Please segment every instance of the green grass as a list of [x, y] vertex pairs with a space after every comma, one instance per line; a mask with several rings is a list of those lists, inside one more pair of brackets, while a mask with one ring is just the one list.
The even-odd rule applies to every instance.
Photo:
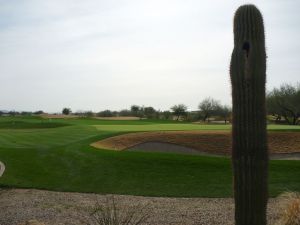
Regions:
[[81, 126], [72, 126], [62, 127], [54, 129], [55, 128], [47, 129], [34, 129], [12, 130], [0, 130], [0, 148], [29, 148], [29, 147], [38, 149], [43, 148], [48, 148], [61, 146], [65, 146], [71, 144], [75, 142], [79, 142], [93, 136], [97, 133], [95, 128], [91, 126], [85, 126], [79, 125]]
[[3, 122], [0, 122], [0, 129], [32, 129], [36, 128], [37, 129], [50, 128], [54, 128], [61, 127], [69, 125], [67, 124], [55, 122], [47, 122], [43, 121], [39, 123], [35, 122], [14, 121], [13, 121], [7, 121]]
[[[31, 124], [36, 123], [60, 123], [70, 125], [53, 128], [24, 127], [20, 129], [0, 129], [0, 160], [6, 164], [6, 171], [0, 179], [0, 186], [9, 187], [35, 188], [62, 191], [126, 194], [152, 196], [203, 197], [227, 197], [232, 196], [232, 176], [231, 163], [229, 159], [220, 157], [195, 156], [163, 153], [128, 152], [117, 152], [94, 149], [88, 145], [93, 142], [123, 132], [157, 130], [181, 130], [204, 129], [228, 130], [231, 126], [219, 125], [200, 125], [174, 122], [166, 123], [151, 120], [133, 121], [101, 121], [93, 119], [65, 119], [46, 120], [35, 117], [31, 118], [22, 117], [18, 118], [0, 118], [0, 124], [9, 121], [20, 121]], [[300, 191], [300, 161], [270, 161], [270, 176], [269, 183], [271, 197], [287, 190]], [[290, 126], [270, 126], [270, 130], [291, 130]]]

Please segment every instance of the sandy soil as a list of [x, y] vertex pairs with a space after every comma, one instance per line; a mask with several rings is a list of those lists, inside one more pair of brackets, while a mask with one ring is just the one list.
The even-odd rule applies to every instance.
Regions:
[[[0, 225], [16, 225], [28, 220], [35, 219], [48, 225], [60, 225], [65, 224], [70, 225], [85, 224], [89, 221], [91, 209], [97, 202], [101, 204], [106, 201], [107, 196], [95, 194], [58, 192], [29, 189], [13, 189], [9, 190], [0, 190]], [[233, 198], [171, 198], [147, 197], [116, 195], [114, 197], [118, 208], [123, 209], [134, 206], [138, 208], [145, 206], [145, 212], [148, 214], [149, 218], [146, 224], [151, 225], [231, 225], [233, 224], [234, 212]], [[278, 217], [276, 208], [278, 200], [270, 198], [268, 208], [268, 216], [269, 224], [274, 225]]]
[[[145, 142], [162, 142], [180, 145], [191, 148], [204, 153], [224, 155], [230, 155], [231, 151], [231, 136], [230, 132], [222, 131], [160, 131], [156, 132], [145, 132], [131, 133], [112, 137], [90, 144], [97, 148], [116, 150], [124, 150]], [[270, 132], [268, 135], [269, 148], [270, 154], [287, 153], [300, 153], [300, 132]]]
[[[46, 113], [39, 115], [44, 118], [49, 119], [61, 118], [66, 119], [74, 118], [78, 118], [81, 116], [76, 115], [72, 115], [56, 114], [49, 114]], [[139, 117], [123, 116], [125, 117], [119, 116], [121, 117], [93, 117], [91, 118], [102, 120], [140, 120], [140, 118]]]
[[40, 116], [46, 119], [50, 119], [61, 118], [67, 119], [68, 118], [76, 118], [80, 117], [76, 115], [72, 115], [56, 114], [48, 114], [44, 113], [46, 114], [41, 114]]

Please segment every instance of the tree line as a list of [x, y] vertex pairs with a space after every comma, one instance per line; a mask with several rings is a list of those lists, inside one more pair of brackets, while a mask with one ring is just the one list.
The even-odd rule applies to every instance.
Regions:
[[[102, 117], [132, 116], [141, 118], [156, 119], [174, 120], [197, 121], [209, 122], [212, 120], [224, 121], [224, 123], [230, 122], [231, 118], [231, 106], [222, 104], [221, 102], [211, 97], [207, 97], [199, 103], [198, 110], [193, 111], [189, 111], [187, 106], [184, 104], [178, 104], [174, 105], [168, 110], [160, 111], [151, 106], [145, 106], [133, 105], [128, 109], [124, 109], [119, 111], [105, 110], [99, 112], [85, 111], [77, 111], [73, 113], [71, 109], [66, 107], [62, 109], [62, 114], [69, 115], [71, 114], [86, 117], [91, 117], [95, 116]], [[266, 98], [268, 119], [273, 121], [276, 123], [282, 123], [294, 125], [300, 124], [300, 83], [296, 84], [297, 85], [284, 84], [277, 88], [274, 88], [266, 94]], [[39, 115], [45, 113], [41, 110], [33, 112], [27, 111], [18, 112], [16, 111], [0, 111], [0, 115], [8, 115], [12, 116], [21, 115]]]
[[[231, 106], [222, 104], [217, 100], [211, 97], [207, 97], [199, 103], [197, 111], [188, 111], [186, 104], [177, 104], [172, 106], [170, 110], [160, 111], [150, 106], [144, 107], [145, 106], [132, 105], [130, 109], [126, 109], [119, 111], [104, 110], [95, 114], [97, 116], [102, 117], [125, 116], [133, 116], [142, 118], [157, 119], [169, 119], [193, 121], [197, 121], [210, 122], [211, 118], [224, 121], [224, 123], [230, 122], [232, 109]], [[295, 85], [287, 84], [283, 84], [278, 88], [274, 88], [266, 94], [266, 97], [268, 120], [277, 123], [282, 123], [294, 125], [300, 124], [300, 82]], [[92, 111], [87, 114], [92, 115]]]
[[[212, 117], [218, 117], [219, 120], [223, 120], [226, 124], [230, 119], [231, 111], [231, 107], [226, 105], [222, 105], [219, 101], [209, 97], [203, 100], [199, 105], [197, 111], [188, 111], [188, 107], [186, 105], [182, 104], [173, 105], [169, 110], [163, 110], [165, 111], [157, 110], [151, 106], [147, 106], [131, 105], [130, 109], [125, 109], [118, 111], [104, 110], [97, 113], [91, 112], [93, 111], [77, 112], [73, 113], [74, 115], [83, 116], [111, 117], [118, 117], [116, 116], [129, 117], [127, 116], [135, 117], [151, 119], [179, 120], [192, 121], [197, 121], [201, 120], [204, 122], [210, 122]], [[68, 115], [72, 113], [71, 108], [63, 108], [62, 113]]]

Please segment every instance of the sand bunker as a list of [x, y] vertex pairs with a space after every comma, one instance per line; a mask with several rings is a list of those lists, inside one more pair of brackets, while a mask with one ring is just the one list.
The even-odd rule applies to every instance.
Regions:
[[[176, 153], [182, 154], [197, 155], [208, 155], [207, 153], [198, 151], [198, 150], [184, 146], [176, 144], [167, 143], [161, 142], [145, 142], [126, 149], [124, 150], [129, 151], [149, 152], [157, 152]], [[214, 155], [217, 156], [219, 155]]]
[[[187, 150], [188, 154], [198, 152], [202, 154], [225, 155], [229, 156], [231, 153], [231, 136], [230, 132], [222, 131], [161, 131], [157, 132], [145, 132], [131, 133], [112, 137], [90, 144], [94, 147], [102, 149], [106, 149], [119, 151], [124, 150], [132, 150], [151, 151], [149, 149], [161, 151], [165, 148], [167, 152], [173, 151], [178, 152], [176, 151], [183, 152]], [[294, 153], [294, 156], [299, 156], [296, 154], [300, 153], [300, 132], [272, 132], [268, 133], [269, 149], [270, 154], [281, 154]], [[174, 145], [178, 147], [167, 147], [166, 143]], [[164, 143], [159, 146], [158, 143]], [[160, 147], [162, 150], [158, 150]]]
[[42, 118], [49, 119], [67, 119], [78, 118], [80, 117], [76, 115], [72, 115], [56, 114], [48, 114], [45, 113], [40, 115]]
[[[148, 152], [156, 152], [173, 153], [191, 155], [201, 155], [218, 156], [222, 156], [220, 155], [210, 153], [202, 152], [195, 149], [175, 144], [166, 143], [160, 142], [144, 142], [146, 143], [139, 144], [129, 148], [123, 150], [129, 151]], [[270, 158], [272, 159], [289, 160], [300, 160], [300, 152], [298, 153], [280, 153], [270, 154]], [[230, 157], [226, 155], [225, 157]]]

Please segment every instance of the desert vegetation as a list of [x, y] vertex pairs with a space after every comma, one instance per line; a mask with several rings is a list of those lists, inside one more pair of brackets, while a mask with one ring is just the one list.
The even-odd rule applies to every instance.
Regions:
[[[107, 109], [102, 111], [96, 112], [89, 110], [84, 110], [72, 112], [72, 109], [67, 107], [63, 108], [61, 113], [52, 113], [50, 114], [46, 113], [42, 110], [32, 112], [28, 111], [0, 110], [0, 116], [37, 116], [41, 115], [48, 118], [67, 116], [90, 117], [96, 117], [112, 119], [121, 117], [124, 121], [129, 118], [163, 120], [178, 120], [190, 122], [212, 123], [216, 122], [230, 123], [232, 119], [232, 107], [229, 105], [223, 104], [217, 99], [210, 97], [206, 97], [198, 103], [198, 110], [190, 111], [185, 104], [176, 104], [169, 108], [171, 109], [162, 111], [151, 106], [144, 106], [134, 105], [130, 106], [130, 109], [124, 109], [117, 111]], [[299, 125], [299, 116], [300, 118], [299, 104], [300, 88], [299, 84], [294, 85], [286, 84], [282, 84], [282, 85], [267, 92], [266, 100], [267, 106], [267, 122], [270, 123], [295, 125]]]
[[[185, 104], [175, 104], [168, 110], [163, 111], [150, 106], [131, 105], [129, 109], [124, 109], [117, 111], [107, 109], [102, 111], [96, 112], [89, 110], [81, 110], [72, 112], [72, 108], [64, 107], [60, 113], [47, 113], [42, 110], [34, 111], [35, 112], [28, 111], [0, 110], [0, 117], [9, 116], [13, 117], [17, 116], [39, 116], [41, 115], [46, 118], [56, 118], [65, 116], [70, 117], [96, 117], [112, 119], [121, 117], [124, 121], [129, 118], [163, 120], [179, 120], [189, 122], [193, 122], [212, 123], [216, 122], [230, 123], [232, 119], [232, 106], [223, 104], [218, 100], [212, 97], [206, 97], [198, 103], [198, 110], [191, 111]], [[291, 85], [293, 84], [283, 84], [279, 87], [276, 87], [267, 92], [266, 98], [267, 116], [266, 118], [268, 123], [282, 124], [299, 125], [300, 111], [300, 84]]]
[[277, 225], [296, 225], [300, 224], [300, 194], [296, 192], [284, 192], [278, 197], [279, 201], [278, 213], [280, 216], [279, 220], [277, 221]]
[[295, 125], [299, 124], [300, 110], [300, 85], [299, 83], [295, 85], [286, 84], [282, 84], [279, 88], [275, 88], [268, 92], [267, 96], [268, 112], [269, 114], [274, 116], [276, 122], [282, 122], [282, 117], [286, 123]]
[[90, 210], [90, 214], [87, 218], [87, 223], [85, 220], [84, 224], [89, 225], [138, 225], [145, 224], [149, 216], [147, 212], [147, 205], [138, 205], [138, 204], [131, 206], [125, 206], [121, 207], [115, 199], [113, 195], [106, 198], [104, 203], [97, 202]]

